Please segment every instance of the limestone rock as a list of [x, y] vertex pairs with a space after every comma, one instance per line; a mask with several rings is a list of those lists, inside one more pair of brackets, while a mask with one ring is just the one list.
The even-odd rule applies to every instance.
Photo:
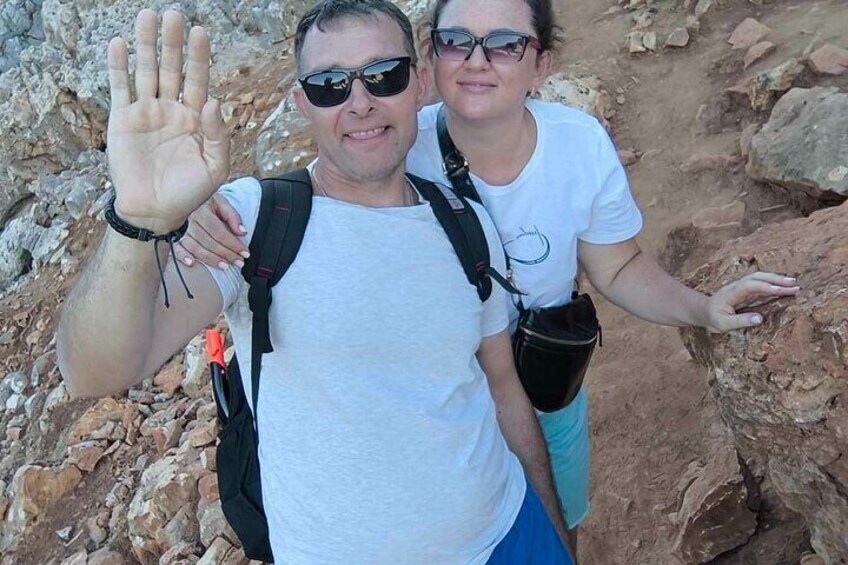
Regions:
[[79, 419], [70, 431], [68, 435], [68, 440], [69, 444], [75, 444], [89, 437], [98, 430], [101, 429], [110, 422], [121, 422], [124, 412], [120, 404], [114, 398], [108, 397], [98, 401], [97, 404], [85, 412]]
[[743, 544], [752, 536], [757, 526], [756, 513], [759, 503], [756, 483], [745, 466], [739, 459], [735, 449], [727, 448], [714, 456], [685, 491], [682, 505], [677, 514], [680, 527], [674, 550], [688, 563], [705, 563], [720, 554]]
[[228, 523], [221, 507], [220, 501], [209, 502], [201, 498], [197, 508], [197, 520], [199, 524], [200, 534], [200, 540], [203, 545], [207, 547], [218, 537], [222, 537], [234, 544], [238, 543], [238, 538]]
[[68, 462], [77, 466], [80, 470], [88, 472], [93, 471], [99, 461], [103, 456], [105, 449], [102, 443], [97, 441], [86, 441], [68, 447]]
[[236, 548], [224, 539], [219, 537], [214, 540], [209, 546], [207, 550], [196, 565], [246, 565], [248, 561], [240, 547]]
[[114, 551], [107, 548], [102, 548], [94, 552], [89, 555], [87, 565], [124, 565], [124, 560], [120, 553]]
[[592, 115], [600, 121], [605, 127], [609, 126], [607, 118], [611, 117], [610, 112], [613, 103], [609, 94], [603, 89], [601, 81], [596, 77], [570, 77], [563, 73], [557, 73], [549, 77], [533, 96], [548, 102], [556, 102], [579, 109]]
[[211, 384], [211, 375], [209, 367], [209, 361], [203, 338], [199, 335], [189, 343], [185, 350], [184, 358], [185, 374], [185, 378], [182, 384], [183, 391], [191, 398], [211, 397], [208, 388]]
[[680, 27], [675, 29], [670, 33], [665, 42], [665, 47], [675, 47], [679, 48], [684, 47], [689, 44], [690, 36], [688, 30], [684, 27]]
[[[193, 510], [198, 499], [197, 484], [197, 470], [189, 461], [197, 461], [197, 453], [185, 457], [169, 456], [154, 463], [144, 471], [127, 513], [128, 531], [136, 555], [145, 555], [149, 553], [162, 554], [172, 546], [173, 536], [164, 531], [166, 527], [177, 515], [180, 511]], [[184, 511], [181, 519], [173, 524], [185, 527], [187, 516]]]
[[626, 37], [628, 44], [628, 53], [633, 54], [643, 53], [647, 50], [644, 44], [644, 33], [640, 31], [631, 31]]
[[658, 45], [657, 41], [657, 36], [656, 32], [645, 32], [642, 38], [642, 43], [644, 47], [650, 51], [656, 51]]
[[835, 88], [816, 87], [811, 89], [794, 89], [782, 97], [775, 106], [769, 120], [752, 139], [747, 173], [755, 179], [799, 189], [819, 199], [841, 200], [848, 196], [848, 95]]
[[775, 100], [778, 95], [790, 89], [794, 83], [804, 72], [804, 66], [795, 59], [791, 59], [778, 66], [743, 80], [729, 89], [729, 92], [741, 93], [749, 98], [752, 108], [759, 111], [766, 108]]
[[317, 150], [311, 135], [310, 126], [306, 117], [298, 111], [284, 112], [282, 103], [266, 120], [261, 128], [257, 143], [256, 151], [257, 167], [262, 176], [272, 176], [282, 174], [307, 165], [315, 155]]
[[751, 65], [767, 56], [775, 51], [776, 47], [774, 43], [765, 41], [756, 44], [750, 47], [743, 59], [743, 68], [747, 69]]
[[816, 73], [834, 75], [840, 75], [844, 73], [848, 70], [848, 50], [837, 47], [831, 44], [826, 44], [814, 52], [809, 57], [808, 62], [812, 70]]
[[745, 18], [735, 29], [728, 40], [734, 50], [748, 49], [761, 41], [771, 31], [771, 29], [752, 18]]
[[715, 335], [696, 329], [680, 330], [692, 358], [710, 368], [713, 392], [723, 419], [733, 431], [737, 448], [745, 461], [752, 461], [763, 471], [786, 506], [803, 517], [810, 527], [812, 548], [828, 563], [838, 563], [848, 552], [845, 525], [848, 521], [848, 470], [845, 463], [848, 450], [848, 417], [840, 400], [848, 395], [848, 297], [844, 283], [848, 274], [848, 209], [845, 204], [812, 213], [809, 217], [769, 225], [744, 238], [729, 241], [715, 256], [688, 279], [688, 285], [710, 293], [726, 282], [756, 271], [791, 273], [796, 276], [802, 289], [797, 297], [772, 300], [754, 308], [764, 316], [764, 323], [757, 328]]
[[31, 519], [40, 514], [74, 490], [82, 478], [81, 472], [73, 465], [57, 468], [51, 468], [34, 465], [24, 465], [16, 471], [10, 487], [13, 499], [6, 518], [6, 528], [0, 531], [3, 536], [0, 540], [0, 553], [12, 548], [19, 541], [18, 537]]
[[695, 7], [695, 16], [699, 18], [706, 14], [712, 9], [716, 2], [716, 0], [699, 0]]

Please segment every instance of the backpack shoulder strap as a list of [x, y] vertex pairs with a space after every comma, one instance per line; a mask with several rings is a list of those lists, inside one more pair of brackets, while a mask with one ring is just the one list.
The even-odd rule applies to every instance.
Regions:
[[445, 107], [443, 104], [437, 112], [436, 125], [438, 142], [443, 161], [442, 166], [444, 172], [448, 178], [455, 192], [463, 197], [480, 203], [481, 199], [469, 175], [469, 167], [466, 159], [455, 145], [448, 131], [445, 116]]
[[521, 294], [514, 286], [491, 267], [488, 241], [479, 219], [471, 204], [464, 198], [445, 186], [408, 174], [415, 187], [430, 204], [438, 221], [444, 230], [456, 253], [469, 282], [476, 288], [481, 301], [485, 302], [491, 294], [493, 278], [508, 292], [515, 294]]
[[258, 218], [250, 244], [250, 256], [245, 262], [241, 273], [249, 285], [248, 300], [253, 315], [252, 332], [252, 395], [255, 420], [257, 405], [262, 354], [273, 351], [269, 331], [269, 309], [271, 302], [271, 289], [281, 279], [295, 259], [301, 245], [311, 212], [312, 200], [312, 188], [308, 170], [300, 169], [282, 176], [261, 180], [262, 194]]

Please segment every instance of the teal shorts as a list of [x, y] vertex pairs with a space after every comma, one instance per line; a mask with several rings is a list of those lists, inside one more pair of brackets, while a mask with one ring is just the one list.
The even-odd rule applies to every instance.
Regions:
[[565, 408], [556, 412], [539, 414], [538, 418], [548, 446], [554, 480], [569, 528], [574, 528], [584, 521], [589, 512], [589, 479], [590, 457], [588, 419], [588, 401], [586, 388], [582, 387], [572, 403]]

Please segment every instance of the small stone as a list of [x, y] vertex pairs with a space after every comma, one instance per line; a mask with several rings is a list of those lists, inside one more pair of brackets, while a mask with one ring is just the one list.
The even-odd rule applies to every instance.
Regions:
[[689, 33], [686, 28], [677, 28], [671, 32], [666, 40], [665, 45], [667, 47], [685, 47], [689, 42], [690, 38]]
[[65, 541], [69, 541], [71, 533], [73, 529], [72, 525], [67, 527], [63, 528], [55, 532], [59, 537]]
[[[101, 545], [108, 537], [108, 533], [104, 526], [98, 523], [99, 518], [96, 516], [88, 519], [87, 522], [87, 526], [89, 537], [96, 546]], [[108, 522], [108, 513], [107, 515], [107, 524]]]
[[744, 49], [748, 49], [762, 40], [771, 31], [771, 29], [752, 18], [747, 18], [736, 27], [728, 40], [734, 50]]
[[689, 15], [686, 19], [685, 28], [692, 34], [696, 34], [700, 32], [701, 25], [700, 20], [697, 16]]
[[802, 556], [800, 560], [799, 565], [827, 565], [823, 558], [816, 554], [811, 553], [807, 553]]
[[6, 432], [6, 439], [10, 441], [19, 441], [22, 433], [22, 428], [18, 427], [7, 427]]
[[195, 448], [205, 446], [215, 442], [217, 435], [217, 421], [212, 421], [197, 427], [189, 433], [188, 440], [190, 445]]
[[656, 51], [658, 43], [657, 34], [654, 32], [647, 32], [643, 35], [642, 42], [644, 47], [650, 51]]
[[848, 50], [837, 47], [831, 44], [826, 44], [811, 54], [808, 59], [809, 65], [814, 72], [822, 74], [837, 75], [843, 74], [848, 68]]
[[746, 69], [754, 63], [774, 52], [776, 48], [775, 44], [767, 41], [763, 41], [756, 44], [749, 48], [743, 60], [743, 68]]
[[709, 12], [715, 4], [715, 0], [699, 0], [695, 7], [695, 16], [699, 18]]
[[121, 554], [106, 547], [104, 547], [89, 555], [87, 565], [122, 565], [126, 562]]
[[209, 446], [204, 449], [201, 453], [200, 457], [200, 461], [203, 468], [210, 471], [217, 471], [216, 460], [216, 448], [213, 446]]
[[182, 364], [175, 364], [164, 369], [157, 374], [154, 379], [154, 383], [163, 390], [163, 391], [172, 395], [176, 390], [180, 388], [185, 377], [185, 373]]
[[94, 470], [97, 464], [104, 454], [104, 448], [100, 443], [93, 441], [88, 441], [68, 447], [68, 458], [69, 462], [75, 465], [82, 471], [90, 472]]
[[214, 502], [220, 498], [218, 483], [218, 478], [215, 473], [211, 473], [200, 478], [198, 482], [198, 490], [200, 495], [206, 500], [210, 502]]
[[22, 394], [30, 384], [30, 380], [25, 373], [21, 371], [17, 371], [6, 376], [4, 380], [8, 381], [11, 389], [14, 393]]
[[14, 414], [24, 407], [27, 398], [20, 394], [12, 394], [7, 400], [5, 405], [6, 411]]
[[630, 166], [638, 161], [638, 156], [637, 152], [633, 149], [622, 149], [617, 151], [619, 159], [623, 166]]
[[628, 41], [628, 45], [629, 53], [633, 54], [646, 52], [646, 49], [643, 43], [644, 33], [639, 31], [634, 31], [627, 35]]
[[62, 561], [60, 565], [87, 565], [88, 561], [88, 554], [85, 549], [81, 549], [64, 560]]

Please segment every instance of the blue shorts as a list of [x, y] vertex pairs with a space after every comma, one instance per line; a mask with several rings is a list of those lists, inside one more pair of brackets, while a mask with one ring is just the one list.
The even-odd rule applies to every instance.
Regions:
[[573, 562], [553, 526], [541, 501], [528, 482], [524, 500], [514, 524], [503, 539], [497, 546], [487, 562], [487, 565], [573, 565]]
[[574, 400], [565, 408], [556, 412], [539, 414], [538, 419], [548, 445], [554, 480], [569, 528], [574, 528], [584, 521], [589, 512], [589, 477], [590, 457], [588, 419], [588, 400], [585, 385], [578, 393]]

